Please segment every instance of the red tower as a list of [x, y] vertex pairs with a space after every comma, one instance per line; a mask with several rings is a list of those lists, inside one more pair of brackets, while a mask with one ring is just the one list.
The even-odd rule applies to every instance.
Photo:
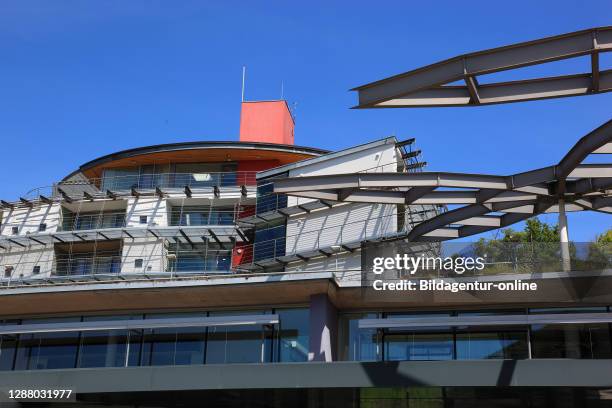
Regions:
[[294, 122], [286, 101], [282, 100], [276, 101], [256, 101], [242, 102], [241, 108], [240, 129], [240, 142], [261, 142], [290, 145], [294, 145]]

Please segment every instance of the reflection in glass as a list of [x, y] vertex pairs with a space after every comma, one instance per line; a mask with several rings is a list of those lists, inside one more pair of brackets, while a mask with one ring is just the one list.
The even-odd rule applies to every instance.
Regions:
[[378, 334], [376, 329], [359, 329], [358, 324], [358, 319], [377, 318], [379, 314], [373, 313], [362, 313], [360, 314], [350, 314], [342, 315], [339, 321], [340, 325], [339, 329], [340, 347], [340, 355], [342, 360], [353, 361], [375, 361], [379, 360]]
[[524, 359], [528, 357], [527, 333], [525, 329], [521, 331], [502, 331], [458, 332], [456, 335], [456, 347], [457, 359]]
[[126, 357], [127, 347], [127, 331], [113, 330], [108, 331], [100, 331], [82, 332], [81, 347], [79, 354], [79, 367], [117, 367], [124, 366]]
[[[15, 360], [15, 370], [34, 369], [47, 369], [74, 368], [76, 364], [79, 339], [79, 332], [63, 332], [59, 333], [47, 333], [23, 334], [19, 336], [18, 348]], [[41, 319], [23, 320], [21, 324], [52, 323], [75, 322], [80, 321], [80, 317], [75, 318], [61, 318]]]
[[610, 334], [608, 324], [600, 324], [564, 325], [558, 325], [534, 325], [531, 330], [532, 352], [532, 358], [570, 358], [581, 359], [608, 358], [612, 357], [610, 350]]
[[[206, 329], [199, 327], [185, 328], [173, 329], [169, 328], [145, 330], [142, 355], [142, 365], [179, 365], [202, 364], [204, 360]], [[166, 314], [164, 315], [148, 315], [147, 318], [160, 318], [185, 317], [203, 317], [203, 314], [184, 314], [170, 315]]]
[[385, 334], [384, 338], [384, 346], [385, 360], [393, 361], [416, 360], [449, 360], [453, 359], [453, 339], [451, 333], [427, 333], [414, 332], [410, 333]]
[[302, 362], [308, 360], [309, 337], [309, 309], [305, 308], [303, 309], [297, 309], [279, 310], [276, 312], [279, 316], [280, 323], [278, 331], [279, 343], [279, 352], [278, 361], [285, 362]]
[[[257, 363], [270, 361], [271, 353], [271, 347], [273, 332], [272, 328], [258, 325], [250, 325], [246, 326], [235, 326], [213, 327], [208, 327], [208, 337], [206, 353], [206, 363]], [[234, 315], [239, 314], [254, 314], [254, 312], [235, 313], [230, 312], [226, 313], [210, 313], [210, 316]]]
[[17, 335], [0, 335], [0, 371], [5, 371], [12, 370], [17, 346]]

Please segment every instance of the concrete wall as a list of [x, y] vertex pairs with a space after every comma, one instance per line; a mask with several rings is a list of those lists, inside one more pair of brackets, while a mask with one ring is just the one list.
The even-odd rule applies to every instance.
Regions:
[[[137, 238], [133, 240], [126, 238], [123, 243], [122, 254], [122, 262], [121, 273], [137, 273], [164, 272], [166, 269], [166, 252], [164, 248], [164, 240], [152, 238]], [[143, 263], [142, 267], [135, 267], [135, 259], [142, 259]]]
[[6, 268], [12, 266], [13, 268], [10, 278], [15, 279], [23, 277], [30, 277], [34, 275], [33, 272], [35, 266], [40, 266], [40, 272], [37, 277], [49, 277], [53, 268], [54, 256], [54, 251], [52, 246], [33, 245], [26, 248], [12, 248], [8, 251], [0, 251], [0, 277], [5, 277]]
[[[168, 213], [166, 207], [166, 200], [156, 196], [148, 196], [146, 197], [131, 197], [128, 199], [126, 219], [126, 227], [164, 226], [168, 225]], [[147, 224], [140, 224], [140, 216], [147, 216]]]
[[59, 204], [48, 204], [36, 205], [32, 207], [20, 207], [12, 209], [8, 209], [3, 212], [2, 223], [0, 227], [0, 235], [9, 236], [13, 236], [12, 227], [18, 227], [18, 235], [25, 235], [29, 233], [35, 233], [39, 231], [39, 227], [42, 223], [46, 224], [46, 232], [56, 232], [60, 221], [61, 208]]

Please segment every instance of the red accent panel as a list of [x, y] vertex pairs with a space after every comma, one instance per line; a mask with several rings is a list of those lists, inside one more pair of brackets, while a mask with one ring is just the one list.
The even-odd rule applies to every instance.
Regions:
[[256, 160], [251, 161], [238, 161], [237, 171], [244, 176], [245, 178], [244, 185], [256, 185], [256, 178], [255, 173], [240, 173], [241, 172], [256, 172], [270, 169], [281, 165], [281, 162], [278, 160]]
[[240, 141], [261, 142], [283, 144], [290, 145], [294, 145], [294, 122], [288, 107], [286, 101], [264, 101], [260, 102], [242, 102], [241, 108], [240, 129]]
[[245, 264], [252, 262], [253, 258], [253, 245], [249, 243], [243, 242], [239, 242], [234, 246], [232, 253], [232, 263], [231, 261], [232, 268]]

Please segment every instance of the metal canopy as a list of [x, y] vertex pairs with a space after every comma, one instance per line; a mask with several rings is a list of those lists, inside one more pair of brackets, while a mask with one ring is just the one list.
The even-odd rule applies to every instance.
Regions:
[[418, 223], [409, 233], [407, 237], [410, 241], [427, 240], [438, 241], [468, 236], [510, 225], [541, 213], [558, 211], [558, 201], [562, 198], [567, 203], [566, 211], [593, 210], [612, 214], [612, 163], [602, 164], [581, 164], [589, 155], [605, 153], [612, 143], [612, 119], [580, 139], [557, 165], [507, 176], [436, 172], [412, 173], [360, 173], [288, 178], [274, 180], [274, 191], [296, 196], [345, 202], [396, 204], [459, 205], [463, 206]]
[[358, 324], [359, 329], [413, 329], [437, 327], [462, 327], [491, 326], [529, 325], [538, 324], [575, 324], [598, 323], [608, 323], [612, 322], [612, 313], [603, 313], [536, 314], [476, 316], [464, 315], [435, 317], [437, 316], [413, 317], [396, 317], [376, 319], [359, 319]]
[[[359, 104], [355, 108], [386, 108], [409, 107], [454, 106], [472, 106], [592, 94], [612, 91], [612, 70], [600, 70], [599, 61], [599, 53], [612, 51], [612, 27], [600, 27], [462, 55], [352, 89], [358, 92]], [[591, 55], [591, 72], [562, 76], [483, 84], [479, 83], [477, 76], [586, 55]], [[464, 85], [449, 85], [456, 81], [463, 81]]]
[[260, 325], [279, 324], [279, 316], [275, 314], [261, 315], [235, 315], [208, 317], [192, 317], [167, 319], [121, 320], [93, 321], [56, 323], [37, 323], [17, 325], [13, 324], [4, 325], [0, 325], [0, 335], [11, 334], [46, 333], [84, 331], [117, 330], [144, 329], [202, 327], [226, 326]]
[[91, 230], [66, 231], [51, 233], [34, 233], [26, 235], [17, 235], [8, 237], [0, 236], [0, 246], [5, 248], [16, 247], [27, 247], [31, 245], [51, 245], [55, 243], [64, 243], [85, 242], [124, 239], [165, 238], [171, 238], [181, 243], [202, 243], [209, 239], [223, 243], [229, 243], [234, 241], [243, 242], [243, 237], [236, 232], [239, 227], [211, 225], [211, 226], [188, 226], [135, 228], [110, 228]]

